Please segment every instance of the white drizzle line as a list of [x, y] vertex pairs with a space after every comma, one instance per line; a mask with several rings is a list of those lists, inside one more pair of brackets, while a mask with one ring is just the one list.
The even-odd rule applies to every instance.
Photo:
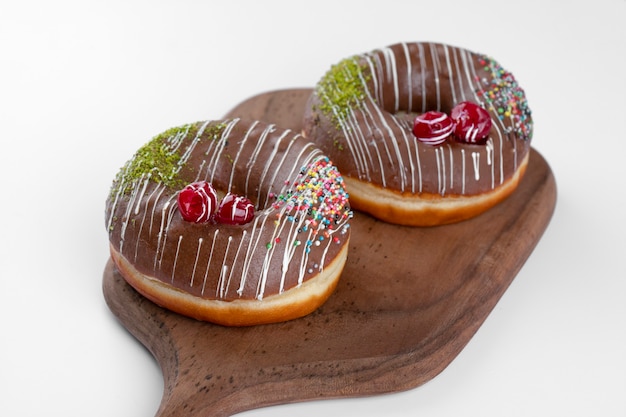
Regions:
[[396, 58], [394, 52], [390, 48], [386, 48], [383, 50], [387, 66], [387, 72], [388, 80], [393, 83], [394, 91], [394, 113], [399, 111], [399, 83], [396, 62]]
[[[497, 128], [496, 131], [498, 135], [498, 146], [499, 160], [499, 164], [500, 184], [504, 183], [504, 169], [503, 150], [503, 146], [504, 138], [501, 130]], [[514, 160], [514, 171], [517, 170], [517, 156]], [[514, 140], [513, 142], [514, 150], [517, 145], [517, 141]]]
[[145, 178], [143, 173], [139, 179], [137, 179], [131, 192], [129, 197], [129, 201], [122, 216], [122, 220], [120, 236], [120, 253], [122, 253], [124, 244], [126, 231], [133, 211], [132, 207], [135, 205], [135, 202], [138, 198], [141, 181]]
[[462, 161], [462, 177], [461, 175], [462, 181], [462, 188], [461, 193], [464, 194], [465, 194], [465, 186], [466, 178], [465, 169], [466, 165], [465, 158], [465, 150], [463, 149], [461, 149]]
[[436, 110], [441, 112], [441, 96], [440, 89], [439, 68], [438, 55], [437, 55], [435, 46], [433, 44], [429, 44], [430, 49], [433, 63], [433, 70], [435, 78], [434, 77], [436, 91], [437, 103]]
[[155, 187], [155, 193], [158, 189], [158, 194], [153, 205], [153, 208], [151, 214], [150, 221], [149, 234], [152, 235], [153, 231], [154, 219], [156, 212], [157, 203], [160, 199], [163, 193], [166, 189], [163, 185], [157, 185], [157, 187]]
[[227, 258], [230, 246], [233, 238], [232, 236], [228, 236], [227, 242], [228, 242], [225, 250], [219, 277], [215, 294], [216, 297], [222, 298], [224, 297], [225, 281], [225, 276], [228, 271], [229, 267], [227, 263]]
[[169, 137], [165, 140], [170, 144], [170, 152], [176, 152], [181, 145], [183, 141], [186, 137], [188, 133], [191, 126], [192, 125], [187, 125], [184, 131], [177, 131], [176, 134]]
[[[346, 139], [346, 143], [351, 153], [356, 166], [357, 171], [359, 178], [363, 178], [370, 179], [368, 166], [364, 154], [367, 153], [371, 157], [367, 148], [365, 150], [361, 149], [365, 141], [353, 136], [351, 132], [355, 132], [355, 136], [361, 133], [357, 128], [356, 118], [353, 109], [350, 109], [350, 117], [346, 120], [342, 120], [340, 124], [343, 134]], [[332, 111], [335, 113], [335, 117], [339, 117], [334, 106]]]
[[[372, 59], [372, 57], [370, 54], [362, 56], [369, 67], [369, 73], [372, 74], [377, 70]], [[381, 97], [382, 95], [380, 91], [381, 88], [378, 82], [378, 77], [370, 77], [374, 85], [373, 90], [376, 97]], [[361, 72], [359, 72], [359, 77], [361, 81], [364, 86], [367, 84], [363, 78]], [[352, 61], [356, 64], [354, 65], [359, 65], [359, 63], [355, 60]]]
[[463, 81], [462, 72], [459, 66], [459, 53], [458, 49], [454, 49], [454, 56], [455, 66], [457, 74], [457, 79], [459, 83], [459, 91], [461, 96], [460, 101], [466, 101], [467, 99], [465, 95], [465, 90], [463, 85]]
[[182, 240], [183, 240], [183, 236], [181, 234], [178, 239], [176, 251], [172, 270], [171, 283], [175, 282], [174, 281], [176, 268], [178, 260], [178, 257]]
[[381, 54], [372, 54], [370, 55], [373, 59], [374, 71], [371, 71], [371, 78], [379, 87], [377, 94], [377, 98], [380, 103], [384, 103], [385, 97], [384, 83], [378, 82], [378, 80], [385, 80], [385, 75], [384, 70], [386, 69], [386, 65], [383, 64], [383, 60], [381, 58]]
[[143, 183], [143, 187], [141, 187], [141, 191], [140, 191], [137, 199], [137, 203], [135, 207], [134, 214], [137, 215], [139, 214], [141, 204], [143, 200], [143, 197], [146, 191], [151, 175], [149, 172], [147, 176], [144, 180]]
[[425, 71], [425, 54], [423, 44], [419, 43], [416, 45], [418, 46], [420, 66], [421, 77], [422, 97], [422, 113], [427, 112], [426, 89], [425, 80], [426, 76]]
[[198, 167], [196, 176], [193, 182], [201, 181], [200, 180], [200, 176], [202, 172], [207, 161], [205, 160], [207, 159], [203, 159]]
[[[397, 140], [392, 130], [385, 120], [380, 107], [376, 102], [364, 84], [366, 95], [366, 100], [364, 104], [368, 102], [369, 106], [365, 105], [365, 107], [373, 108], [376, 114], [376, 118], [370, 111], [373, 120], [378, 120], [387, 133], [393, 144], [394, 148], [397, 148]], [[396, 104], [396, 107], [398, 99], [397, 86], [397, 79], [395, 69], [392, 74], [387, 65], [388, 70], [387, 72], [389, 77], [393, 78]], [[387, 144], [387, 141], [383, 140], [382, 143], [386, 152], [387, 158], [390, 162], [392, 167], [394, 167], [394, 160], [391, 156], [391, 153]], [[395, 58], [390, 58], [394, 66], [395, 68]], [[389, 55], [390, 57], [394, 55], [389, 51], [385, 56]], [[374, 125], [378, 127], [378, 123], [374, 122]], [[370, 76], [376, 77], [375, 73]], [[398, 152], [396, 150], [396, 156], [398, 156]], [[382, 171], [382, 162], [381, 164], [381, 173]]]
[[203, 133], [210, 121], [205, 121], [200, 127], [196, 133], [196, 135], [189, 145], [185, 151], [181, 156], [178, 171], [183, 164], [187, 162], [191, 155], [195, 147], [200, 140]]
[[454, 157], [451, 145], [447, 142], [446, 146], [449, 152], [450, 170], [450, 176], [449, 174], [450, 180], [450, 189], [452, 190], [454, 187]]
[[[284, 224], [289, 223], [289, 227], [286, 241], [285, 243], [286, 245], [281, 265], [281, 275], [280, 282], [279, 293], [282, 293], [284, 289], [284, 283], [286, 275], [289, 269], [289, 266], [298, 247], [297, 240], [297, 230], [299, 226], [300, 221], [295, 222], [295, 218], [293, 222], [281, 222]], [[302, 221], [303, 217], [301, 212], [296, 214]], [[271, 248], [274, 249], [274, 246]], [[264, 274], [265, 276], [268, 274]]]
[[[361, 111], [364, 118], [364, 122], [369, 130], [369, 135], [363, 133], [354, 109], [350, 108], [350, 131], [355, 133], [355, 138], [359, 152], [361, 169], [359, 169], [361, 175], [363, 173], [368, 181], [371, 179], [369, 170], [369, 166], [373, 166], [373, 160], [368, 148], [366, 138], [372, 136], [374, 130], [379, 128], [373, 125], [369, 121], [374, 119], [364, 102]], [[383, 95], [382, 84], [378, 82], [378, 78], [373, 71], [376, 67], [369, 55], [366, 60], [370, 68], [371, 79], [378, 90], [377, 96], [379, 100], [383, 100]], [[358, 72], [359, 79], [364, 88], [366, 94], [371, 97], [370, 91], [367, 87], [367, 83], [362, 73]], [[368, 166], [367, 161], [371, 162]], [[374, 97], [370, 99], [376, 100]]]
[[120, 181], [118, 185], [116, 193], [111, 205], [110, 213], [109, 218], [107, 222], [107, 230], [112, 231], [112, 226], [113, 220], [117, 207], [119, 201], [121, 196], [123, 195], [123, 191], [126, 183], [123, 179], [126, 178], [131, 164], [130, 161], [125, 165], [123, 174], [119, 175]]
[[[257, 196], [258, 206], [268, 207], [270, 203], [270, 194], [272, 193], [276, 194], [276, 190], [272, 189], [272, 185], [277, 184], [278, 182], [277, 177], [280, 170], [291, 151], [293, 144], [302, 136], [299, 134], [294, 134], [289, 141], [287, 147], [278, 163], [274, 164], [275, 169], [274, 169], [268, 185], [265, 201], [262, 206], [260, 202], [261, 189], [262, 187], [260, 182], [259, 186], [258, 197]], [[295, 162], [292, 166], [290, 174], [285, 178], [292, 178], [296, 165], [300, 158], [307, 148], [309, 148], [313, 144], [309, 142], [303, 147], [295, 160]], [[266, 164], [266, 170], [269, 165]], [[283, 185], [284, 190], [285, 185]]]
[[216, 142], [215, 150], [212, 154], [207, 167], [207, 170], [210, 170], [209, 182], [213, 182], [217, 169], [222, 153], [226, 147], [231, 132], [234, 127], [239, 120], [240, 119], [234, 119], [233, 121], [229, 122], [223, 130], [220, 139]]
[[412, 111], [413, 109], [412, 99], [413, 93], [412, 77], [411, 72], [412, 74], [412, 67], [411, 58], [408, 46], [405, 42], [401, 43], [404, 53], [406, 61], [407, 71], [407, 87], [409, 92], [408, 96], [408, 100], [407, 107], [408, 111]]
[[[359, 74], [359, 78], [364, 88], [366, 94], [370, 99], [370, 101], [376, 102], [377, 98], [381, 103], [383, 99], [383, 94], [382, 85], [378, 82], [378, 78], [372, 70], [374, 64], [373, 63], [370, 57], [368, 57], [367, 62], [369, 63], [370, 69], [371, 78], [376, 86], [380, 86], [376, 95], [373, 98], [370, 92], [366, 87], [366, 81], [363, 75], [360, 71]], [[380, 132], [380, 128], [374, 123], [374, 125], [370, 124], [365, 116], [369, 116], [373, 124], [374, 117], [373, 116], [365, 104], [363, 102], [363, 109], [365, 120], [370, 131], [372, 134], [374, 129]], [[364, 147], [367, 153], [368, 159], [372, 163], [372, 159], [371, 155], [368, 150], [365, 138], [365, 136], [361, 134], [361, 140], [364, 144]], [[351, 113], [357, 127], [359, 125], [351, 108]], [[360, 127], [359, 130], [360, 133]]]
[[495, 177], [494, 168], [493, 157], [494, 143], [492, 138], [490, 137], [485, 144], [485, 148], [487, 161], [487, 165], [490, 167], [491, 173], [491, 188], [494, 189], [495, 187]]
[[[167, 242], [168, 235], [167, 231], [171, 222], [173, 215], [177, 209], [177, 204], [171, 204], [174, 198], [172, 195], [164, 205], [162, 209], [161, 220], [161, 226], [158, 235], [159, 236], [157, 249], [155, 253], [155, 269], [158, 261], [158, 268], [160, 269], [165, 251], [165, 247]], [[167, 210], [167, 217], [165, 214]], [[162, 239], [162, 245], [161, 242], [161, 237]]]
[[[149, 234], [152, 235], [152, 226], [155, 208], [159, 198], [161, 194], [165, 188], [160, 186], [156, 186], [153, 190], [149, 196], [146, 200], [144, 206], [144, 211], [137, 234], [137, 236], [141, 236], [144, 226], [146, 220], [148, 216], [148, 209], [149, 205], [148, 203], [154, 196], [158, 191], [158, 194], [153, 205], [152, 204], [152, 208], [149, 226]], [[138, 256], [140, 239], [136, 239], [134, 258], [136, 262]]]
[[436, 147], [435, 150], [437, 168], [438, 186], [439, 192], [442, 196], [445, 195], [446, 187], [446, 180], [445, 175], [446, 171], [444, 151], [442, 147]]
[[[272, 256], [275, 250], [275, 245], [272, 245], [266, 252], [263, 262], [261, 272], [261, 276], [257, 283], [257, 287], [256, 298], [261, 301], [264, 295], [270, 264]], [[275, 238], [273, 237], [272, 243]]]
[[[253, 256], [257, 250], [261, 235], [260, 231], [264, 229], [269, 214], [262, 216], [255, 216], [251, 234], [249, 240], [248, 249], [245, 256], [243, 264], [242, 275], [237, 293], [240, 297], [242, 295], [248, 275], [249, 270]], [[259, 220], [261, 218], [263, 219], [260, 226], [258, 226]], [[259, 232], [255, 238], [255, 235], [258, 228]]]
[[[409, 164], [410, 172], [410, 176], [411, 192], [415, 194], [415, 186], [416, 182], [415, 173], [415, 167], [411, 152], [410, 151], [410, 142], [408, 136], [407, 138], [406, 130], [400, 123], [399, 118], [392, 117], [391, 119], [394, 123], [402, 135], [404, 143], [405, 148], [407, 151], [407, 155]], [[404, 188], [404, 183], [408, 182], [406, 178], [406, 173], [404, 168], [401, 164], [400, 168], [403, 181], [403, 190]]]
[[[403, 169], [402, 160], [398, 144], [398, 140], [395, 135], [392, 128], [388, 123], [381, 109], [372, 102], [371, 101], [371, 106], [375, 111], [379, 121], [383, 126], [391, 142], [398, 166], [396, 169], [394, 159], [391, 154], [391, 151], [387, 145], [387, 141], [383, 140], [382, 142], [384, 146], [387, 158], [390, 163], [392, 168], [395, 168], [399, 175], [401, 182], [400, 190], [404, 191], [405, 186], [406, 174]], [[381, 173], [384, 173], [382, 160], [380, 160], [381, 168]], [[385, 180], [383, 178], [383, 186], [386, 186]]]
[[[309, 257], [309, 253], [305, 249], [301, 258], [300, 263], [298, 270], [298, 276], [297, 285], [298, 287], [302, 285], [307, 268], [308, 261]], [[309, 228], [306, 242], [314, 240], [313, 232], [313, 228]], [[281, 286], [282, 289], [282, 283]]]
[[246, 165], [248, 172], [246, 178], [245, 187], [246, 193], [249, 188], [249, 181], [252, 170], [252, 168], [256, 163], [259, 154], [269, 134], [276, 129], [275, 125], [271, 124], [265, 128], [259, 138], [251, 156]]
[[450, 54], [449, 49], [447, 45], [443, 45], [446, 59], [446, 63], [448, 71], [450, 82], [450, 86], [452, 97], [452, 101], [453, 103], [457, 103], [457, 99], [452, 75], [453, 73], [451, 65]]
[[251, 133], [257, 125], [258, 125], [259, 121], [253, 121], [243, 136], [242, 140], [239, 143], [239, 148], [235, 157], [233, 161], [233, 168], [231, 171], [227, 192], [232, 192], [232, 186], [234, 179], [234, 177], [236, 170], [234, 167], [236, 167], [241, 154], [249, 138]]
[[[191, 143], [187, 150], [188, 156], [184, 157], [185, 161], [191, 156], [191, 152], [201, 140], [201, 136], [204, 132], [209, 123], [208, 121], [201, 126]], [[194, 182], [201, 180], [201, 174], [204, 169], [205, 164], [208, 162], [204, 158], [200, 163], [200, 164], [197, 170], [196, 176]]]
[[320, 224], [317, 230], [324, 230], [329, 233], [329, 238], [324, 240], [328, 243], [327, 244], [321, 257], [319, 265], [319, 270], [322, 271], [326, 256], [328, 251], [330, 247], [334, 240], [330, 237], [331, 236], [338, 232], [342, 233], [346, 230], [344, 227], [348, 220], [343, 220], [337, 227], [331, 230], [328, 229], [324, 226]]
[[[273, 165], [273, 162], [280, 147], [280, 144], [283, 140], [288, 134], [293, 133], [289, 130], [285, 130], [276, 140], [275, 144], [272, 148], [272, 152], [267, 158], [260, 177], [259, 181], [256, 202], [260, 201], [263, 181], [264, 182], [268, 172]], [[286, 156], [286, 151], [283, 155], [283, 161]], [[246, 192], [248, 195], [250, 190], [246, 189]], [[275, 173], [279, 168], [281, 166], [277, 166]]]
[[417, 165], [418, 176], [419, 182], [418, 192], [421, 193], [423, 189], [423, 181], [421, 167], [421, 160], [419, 155], [420, 151], [420, 148], [417, 143], [417, 139], [415, 137], [413, 138], [414, 142], [414, 146]]
[[[241, 248], [246, 238], [247, 232], [244, 228], [241, 238], [239, 240], [239, 244], [234, 258], [232, 262], [232, 265], [236, 265], [241, 251]], [[232, 278], [233, 273], [235, 269], [236, 268], [232, 267], [230, 272], [226, 286], [223, 294], [227, 294], [229, 289]]]
[[476, 152], [472, 152], [473, 165], [474, 169], [474, 176], [477, 182], [480, 178], [479, 165], [480, 157], [480, 153]]
[[196, 273], [198, 263], [200, 252], [202, 247], [203, 239], [201, 236], [198, 240], [197, 250], [191, 277], [190, 283], [190, 287], [193, 287], [195, 275]]
[[[255, 295], [257, 299], [262, 300], [265, 289], [266, 282], [272, 256], [273, 256], [274, 247], [273, 244], [270, 250], [266, 250], [261, 270], [258, 277], [256, 294]], [[258, 247], [259, 243], [264, 244], [260, 240], [261, 236], [260, 232], [255, 245], [255, 252]], [[261, 227], [264, 227], [268, 217], [265, 217]], [[274, 242], [275, 236], [272, 236], [272, 242]]]
[[205, 270], [205, 272], [202, 286], [201, 293], [203, 296], [206, 287], [206, 283], [208, 276], [215, 246], [216, 239], [218, 235], [219, 231], [219, 229], [214, 230], [213, 238], [211, 248], [209, 255], [209, 256]]

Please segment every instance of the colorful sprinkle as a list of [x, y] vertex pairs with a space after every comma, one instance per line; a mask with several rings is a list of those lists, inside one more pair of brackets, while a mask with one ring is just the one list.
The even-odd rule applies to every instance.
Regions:
[[[344, 181], [337, 169], [327, 157], [320, 157], [308, 166], [302, 167], [295, 181], [285, 181], [286, 185], [291, 184], [291, 188], [275, 196], [275, 200], [272, 207], [283, 213], [286, 221], [298, 225], [296, 230], [297, 234], [307, 234], [306, 238], [294, 240], [293, 245], [298, 246], [303, 243], [307, 254], [313, 246], [319, 246], [320, 242], [334, 233], [334, 225], [342, 225], [352, 218], [353, 214], [349, 206], [348, 195], [345, 191]], [[275, 225], [279, 227], [280, 221], [276, 220]], [[318, 237], [318, 233], [325, 235]]]
[[480, 62], [486, 72], [490, 73], [492, 79], [477, 79], [484, 87], [476, 92], [482, 96], [487, 106], [497, 113], [500, 120], [511, 118], [513, 123], [512, 128], [521, 139], [528, 140], [532, 139], [532, 130], [531, 113], [524, 92], [517, 82], [513, 74], [505, 70], [494, 60], [488, 57], [483, 56]]

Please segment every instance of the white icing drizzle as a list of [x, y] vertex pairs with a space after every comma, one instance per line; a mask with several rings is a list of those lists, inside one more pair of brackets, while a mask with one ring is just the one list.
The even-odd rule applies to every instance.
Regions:
[[[240, 156], [247, 143], [249, 137], [251, 133], [255, 129], [259, 122], [254, 120], [251, 125], [244, 135], [240, 142], [239, 148], [233, 161], [233, 165], [237, 167], [239, 160]], [[232, 192], [231, 187], [234, 179], [235, 171], [236, 170], [232, 170], [229, 181], [229, 187], [226, 192]]]
[[[141, 234], [143, 230], [145, 222], [147, 218], [148, 205], [144, 203], [144, 211], [141, 220], [139, 228], [139, 234]], [[152, 199], [154, 195], [157, 195], [156, 200], [158, 202], [158, 198], [164, 189], [163, 187], [153, 189], [153, 191], [148, 197], [148, 199]], [[135, 245], [134, 261], [136, 260], [138, 255], [139, 247], [139, 239]], [[154, 208], [151, 213], [152, 214], [151, 219], [149, 226], [149, 233], [152, 234], [152, 228]]]
[[413, 87], [412, 80], [413, 82], [412, 71], [411, 58], [408, 47], [406, 43], [402, 43], [402, 47], [403, 49], [406, 62], [406, 66], [407, 72], [406, 76], [407, 84], [407, 89], [411, 92], [408, 96], [408, 101], [407, 106], [409, 109], [413, 108], [412, 100], [413, 96]]
[[202, 246], [203, 240], [203, 238], [199, 238], [197, 248], [195, 260], [191, 278], [189, 286], [193, 287], [195, 275], [196, 274], [197, 266]]
[[[453, 74], [450, 57], [449, 48], [446, 44], [443, 47], [445, 53], [446, 63], [448, 74]], [[454, 85], [454, 80], [451, 80], [450, 86], [451, 90], [452, 100], [454, 103], [458, 103], [455, 90]]]
[[248, 161], [245, 168], [249, 170], [246, 176], [245, 190], [249, 190], [249, 184], [250, 176], [252, 172], [252, 168], [256, 163], [257, 158], [269, 134], [275, 130], [275, 126], [271, 124], [265, 128], [257, 142], [251, 157]]
[[[157, 234], [158, 238], [157, 245], [154, 262], [154, 269], [160, 268], [161, 263], [159, 259], [159, 253], [161, 252], [162, 244], [163, 240], [165, 240], [167, 235], [164, 233], [166, 222], [166, 218], [165, 213], [170, 203], [168, 200], [164, 205], [161, 211], [161, 223], [159, 228], [159, 232]], [[120, 252], [122, 249], [120, 246]]]
[[214, 250], [216, 241], [217, 238], [219, 233], [219, 229], [216, 229], [213, 234], [213, 238], [211, 247], [208, 258], [203, 281], [201, 293], [203, 296], [206, 286], [207, 279], [210, 271], [211, 262], [213, 257]]
[[487, 164], [490, 168], [491, 176], [491, 189], [495, 188], [495, 176], [493, 160], [494, 143], [492, 138], [489, 138], [486, 143], [485, 146], [487, 162]]
[[433, 65], [434, 80], [436, 97], [436, 110], [441, 112], [441, 94], [440, 89], [439, 68], [438, 55], [436, 50], [431, 43], [430, 47]]
[[180, 248], [183, 237], [181, 234], [178, 239], [176, 250], [176, 254], [174, 258], [174, 261], [172, 271], [171, 282], [173, 283], [175, 278], [176, 268], [179, 255]]
[[[239, 260], [239, 256], [241, 252], [242, 248], [243, 245], [246, 240], [247, 231], [243, 229], [241, 238], [240, 238], [238, 247], [234, 259], [233, 264], [235, 264], [240, 261]], [[231, 268], [231, 272], [230, 272], [224, 293], [228, 293], [231, 281], [233, 277], [233, 274], [235, 270], [234, 268]]]
[[229, 252], [230, 247], [234, 236], [228, 236], [227, 241], [228, 243], [225, 250], [217, 286], [215, 294], [216, 298], [220, 299], [224, 298], [225, 292], [225, 286], [226, 284], [225, 277], [228, 272], [229, 266], [227, 259]]
[[471, 154], [473, 162], [474, 172], [474, 178], [476, 181], [480, 180], [480, 153], [478, 152], [472, 152]]
[[[421, 88], [422, 102], [422, 107], [421, 112], [424, 113], [428, 111], [426, 97], [427, 99], [426, 88], [426, 65], [419, 65], [420, 69]], [[425, 54], [423, 45], [418, 42], [419, 60], [420, 63], [425, 63]]]
[[454, 156], [452, 151], [452, 147], [448, 144], [446, 144], [446, 148], [448, 149], [449, 159], [449, 169], [450, 187], [451, 191], [454, 187]]
[[464, 194], [465, 192], [465, 183], [466, 175], [465, 173], [466, 169], [465, 154], [465, 150], [463, 149], [461, 149], [462, 161], [462, 167], [461, 171], [462, 175], [461, 174], [462, 183], [461, 194]]
[[445, 175], [445, 166], [445, 161], [442, 155], [441, 157], [439, 152], [441, 148], [437, 147], [439, 148], [435, 148], [435, 152], [437, 169], [438, 189], [440, 194], [444, 196], [445, 190], [445, 178], [442, 177]]
[[[275, 158], [281, 143], [290, 132], [292, 131], [286, 130], [280, 136], [277, 140], [276, 144], [273, 148], [271, 153], [262, 170], [258, 188], [257, 196], [256, 200], [260, 201], [261, 197], [261, 193], [265, 179], [270, 169], [272, 169], [276, 171], [280, 169], [282, 162], [277, 164], [274, 161]], [[283, 154], [283, 161], [286, 156], [287, 155]], [[246, 188], [246, 193], [248, 193], [248, 188]]]
[[[401, 167], [401, 172], [403, 188], [405, 183], [408, 182], [410, 183], [411, 187], [411, 192], [414, 193], [416, 192], [415, 187], [416, 182], [415, 173], [415, 164], [413, 160], [412, 153], [409, 152], [407, 156], [408, 156], [409, 169], [411, 179], [408, 181], [406, 177], [406, 169]], [[404, 149], [411, 149], [411, 141], [417, 140], [413, 134], [410, 139], [405, 129], [400, 125], [400, 121], [396, 118], [391, 118], [392, 121], [396, 126], [402, 135], [402, 141], [404, 145]], [[397, 151], [400, 157], [400, 150]]]

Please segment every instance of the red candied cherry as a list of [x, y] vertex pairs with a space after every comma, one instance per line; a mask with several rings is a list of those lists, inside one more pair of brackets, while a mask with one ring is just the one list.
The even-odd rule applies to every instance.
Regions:
[[221, 201], [218, 208], [215, 219], [221, 223], [235, 225], [242, 225], [251, 221], [254, 216], [254, 206], [248, 198], [228, 193]]
[[419, 141], [432, 145], [437, 145], [445, 142], [446, 138], [451, 135], [454, 129], [454, 124], [451, 118], [445, 113], [434, 111], [429, 111], [419, 115], [414, 119], [413, 133]]
[[178, 206], [184, 220], [196, 223], [201, 223], [208, 222], [211, 218], [217, 207], [217, 193], [211, 184], [205, 181], [201, 181], [188, 184], [178, 195]]
[[488, 137], [492, 124], [491, 118], [489, 114], [485, 109], [474, 103], [465, 101], [458, 104], [451, 110], [451, 117], [455, 124], [454, 135], [459, 142], [470, 143], [484, 143]]

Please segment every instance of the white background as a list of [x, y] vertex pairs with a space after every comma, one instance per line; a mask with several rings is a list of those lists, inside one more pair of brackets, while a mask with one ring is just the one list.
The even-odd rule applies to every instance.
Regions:
[[0, 6], [0, 290], [0, 414], [8, 416], [150, 416], [157, 412], [163, 385], [160, 369], [154, 359], [117, 321], [106, 306], [101, 291], [102, 272], [109, 253], [104, 221], [104, 202], [114, 174], [139, 146], [166, 128], [198, 120], [218, 118], [244, 98], [273, 89], [312, 86], [327, 69], [341, 58], [401, 41], [432, 40], [463, 46], [492, 56], [514, 73], [527, 94], [536, 124], [533, 145], [551, 165], [558, 184], [558, 202], [552, 222], [533, 254], [475, 337], [443, 373], [421, 387], [398, 394], [280, 406], [242, 413], [246, 416], [326, 415], [331, 416], [626, 416], [626, 227], [624, 203], [626, 164], [623, 145], [626, 134], [626, 0], [550, 2], [458, 1], [314, 1], [306, 2], [250, 1], [3, 1]]

